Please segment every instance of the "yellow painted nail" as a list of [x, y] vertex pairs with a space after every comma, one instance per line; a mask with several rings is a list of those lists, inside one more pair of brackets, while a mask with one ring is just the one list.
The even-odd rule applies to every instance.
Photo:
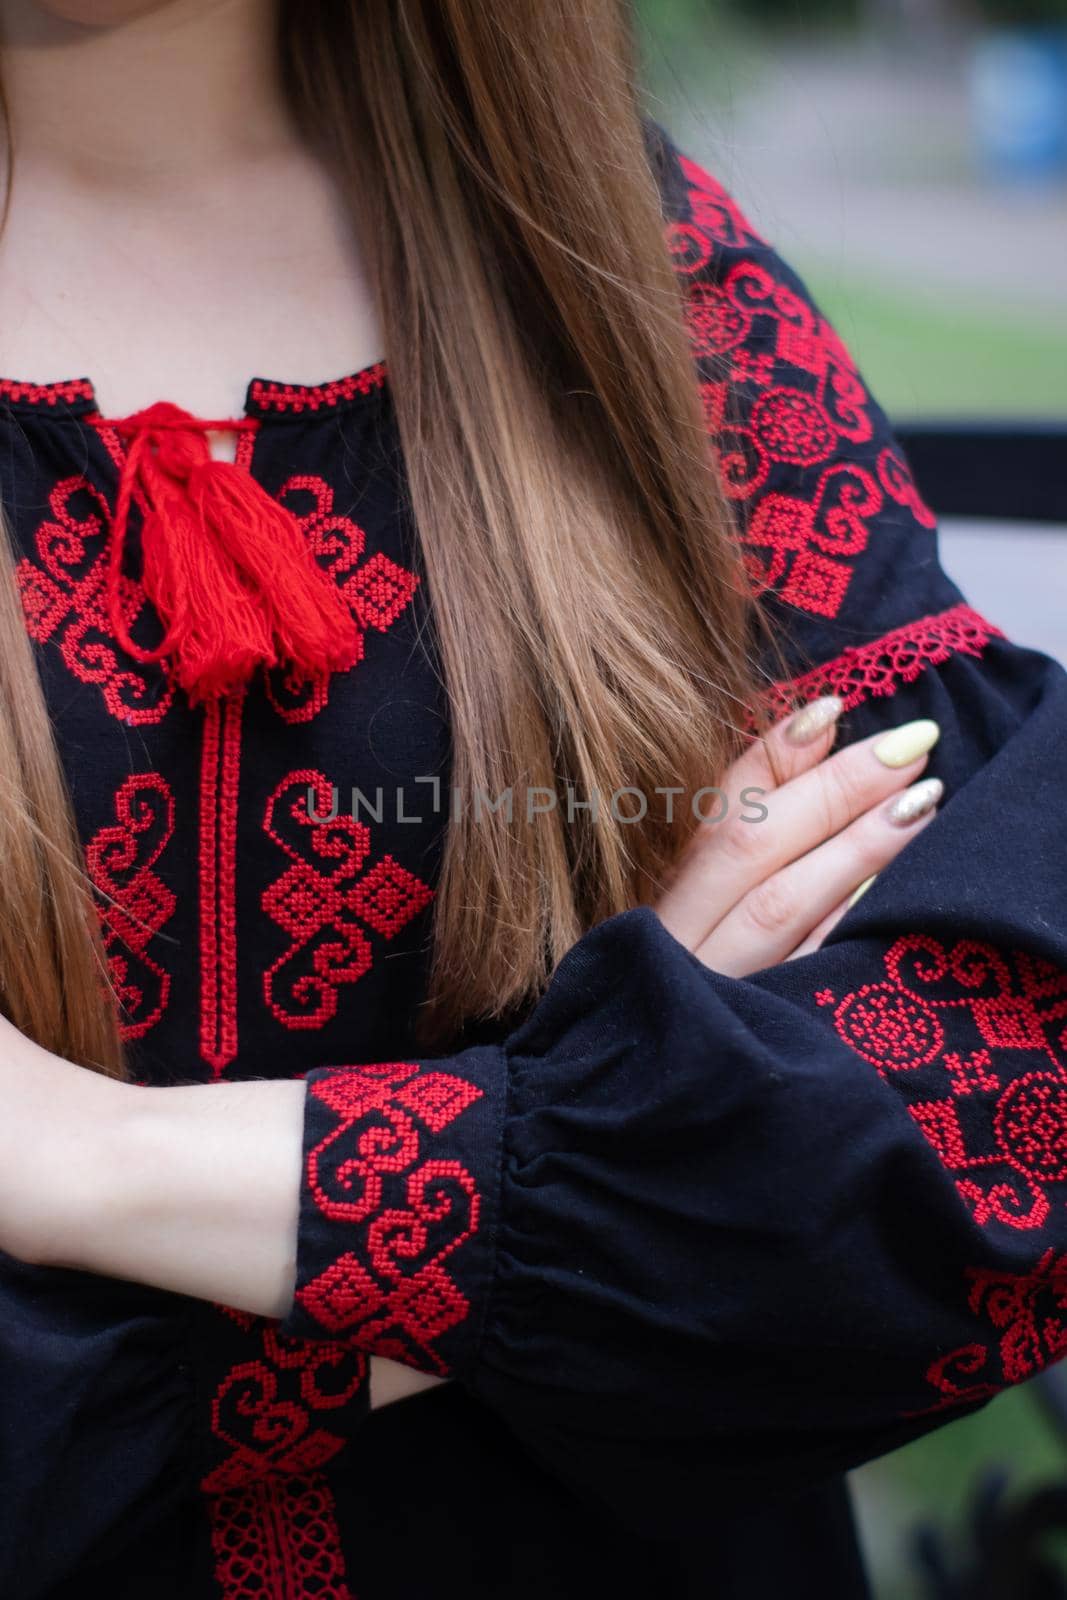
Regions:
[[878, 874], [873, 874], [858, 887], [848, 901], [846, 909], [851, 909], [866, 892], [874, 882]]
[[940, 726], [931, 719], [919, 719], [903, 725], [886, 734], [874, 748], [874, 754], [881, 763], [892, 768], [901, 768], [913, 762], [931, 750], [940, 737]]

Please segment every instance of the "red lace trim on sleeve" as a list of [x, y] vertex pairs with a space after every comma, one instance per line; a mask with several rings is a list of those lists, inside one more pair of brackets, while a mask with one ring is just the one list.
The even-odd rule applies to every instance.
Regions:
[[849, 710], [871, 697], [886, 697], [894, 694], [901, 684], [914, 682], [929, 666], [941, 664], [957, 653], [979, 658], [991, 640], [1005, 635], [964, 602], [943, 612], [917, 619], [867, 644], [848, 648], [836, 657], [795, 678], [775, 684], [768, 697], [770, 711], [785, 713], [799, 704], [826, 694], [840, 695]]

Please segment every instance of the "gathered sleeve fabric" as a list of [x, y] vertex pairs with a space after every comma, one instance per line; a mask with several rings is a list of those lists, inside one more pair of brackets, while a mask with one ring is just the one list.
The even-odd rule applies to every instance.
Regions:
[[186, 1341], [188, 1301], [138, 1286], [62, 1269], [33, 1267], [0, 1255], [0, 1476], [4, 1489], [0, 1526], [0, 1593], [25, 1600], [48, 1593], [62, 1577], [106, 1560], [109, 1553], [158, 1528], [190, 1492], [196, 1480], [193, 1383]]
[[308, 1074], [296, 1299], [283, 1329], [306, 1339], [339, 1338], [463, 1382], [563, 1478], [652, 1532], [683, 1530], [703, 1504], [800, 1486], [868, 1459], [984, 1401], [1067, 1352], [1067, 873], [1061, 818], [1067, 783], [1067, 676], [1052, 660], [1010, 642], [970, 607], [939, 566], [935, 529], [887, 423], [841, 344], [795, 278], [717, 185], [667, 143], [661, 152], [709, 421], [748, 564], [796, 668], [771, 694], [780, 707], [830, 691], [844, 696], [843, 743], [916, 717], [935, 717], [943, 733], [927, 770], [947, 785], [939, 816], [913, 839], [814, 954], [736, 981], [707, 970], [642, 906], [602, 922], [568, 952], [538, 1006], [502, 1040], [436, 1059], [321, 1067]]

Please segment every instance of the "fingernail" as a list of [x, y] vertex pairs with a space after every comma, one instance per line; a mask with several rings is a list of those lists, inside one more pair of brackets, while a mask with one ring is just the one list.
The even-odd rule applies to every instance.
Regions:
[[843, 702], [840, 697], [831, 695], [817, 699], [795, 713], [786, 726], [785, 737], [795, 746], [805, 746], [810, 744], [839, 717], [843, 708]]
[[874, 882], [877, 874], [873, 874], [858, 887], [848, 901], [846, 909], [851, 909], [866, 892]]
[[928, 719], [920, 719], [898, 727], [883, 737], [874, 748], [874, 755], [885, 765], [892, 768], [900, 768], [913, 762], [933, 748], [940, 736], [938, 723]]
[[940, 779], [929, 777], [912, 785], [895, 798], [888, 808], [888, 819], [897, 826], [908, 826], [932, 810], [942, 797], [944, 786]]

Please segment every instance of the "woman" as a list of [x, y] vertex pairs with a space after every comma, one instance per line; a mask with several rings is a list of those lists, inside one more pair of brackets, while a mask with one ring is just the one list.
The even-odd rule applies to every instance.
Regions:
[[931, 518], [840, 341], [727, 195], [636, 110], [622, 16], [611, 0], [446, 1], [1, 0], [11, 181], [1, 251], [3, 490], [14, 580], [3, 585], [3, 1075], [0, 1587], [5, 1595], [297, 1597], [492, 1595], [864, 1593], [840, 1473], [1023, 1378], [1062, 1350], [1066, 880], [1054, 815], [1066, 752], [1064, 675], [972, 613], [937, 566]]

